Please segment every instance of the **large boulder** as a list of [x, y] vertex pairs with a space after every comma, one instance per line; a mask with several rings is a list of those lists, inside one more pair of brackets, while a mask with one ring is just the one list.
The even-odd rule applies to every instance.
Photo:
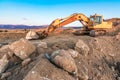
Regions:
[[23, 39], [21, 39], [18, 41], [12, 43], [9, 47], [14, 53], [14, 54], [23, 60], [27, 58], [34, 52], [35, 52], [36, 48], [32, 43], [27, 40], [26, 40], [22, 38]]
[[58, 66], [62, 68], [68, 72], [72, 74], [77, 74], [77, 67], [74, 60], [71, 55], [71, 54], [68, 53], [70, 52], [63, 50], [56, 50], [58, 51], [54, 51], [51, 55], [51, 60]]
[[9, 61], [6, 54], [0, 59], [0, 74], [5, 71], [8, 66]]
[[89, 52], [90, 49], [89, 49], [88, 45], [83, 42], [83, 41], [79, 39], [75, 46], [75, 50], [79, 52], [81, 54], [85, 55], [86, 56]]
[[38, 39], [39, 37], [39, 36], [36, 32], [32, 31], [29, 31], [26, 35], [26, 39], [30, 40], [33, 39]]

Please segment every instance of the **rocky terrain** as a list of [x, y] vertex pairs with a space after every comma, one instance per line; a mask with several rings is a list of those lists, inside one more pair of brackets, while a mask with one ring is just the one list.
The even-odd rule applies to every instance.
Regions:
[[[113, 22], [114, 32], [107, 33], [107, 34], [103, 36], [91, 37], [87, 35], [83, 35], [77, 36], [71, 33], [75, 30], [71, 29], [60, 29], [51, 34], [46, 38], [41, 40], [42, 39], [38, 39], [37, 40], [38, 36], [34, 36], [34, 41], [33, 39], [32, 41], [30, 37], [28, 37], [31, 33], [34, 35], [39, 35], [31, 31], [28, 35], [28, 30], [16, 30], [12, 31], [12, 30], [8, 31], [4, 31], [0, 32], [0, 76], [1, 80], [120, 80], [120, 44], [120, 19], [113, 19], [107, 20]], [[37, 30], [38, 34], [41, 30]]]

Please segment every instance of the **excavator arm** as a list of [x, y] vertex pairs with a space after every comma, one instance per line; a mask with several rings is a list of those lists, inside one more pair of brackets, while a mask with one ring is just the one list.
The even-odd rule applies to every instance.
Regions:
[[74, 13], [76, 14], [72, 14], [72, 15], [62, 19], [57, 19], [52, 22], [45, 30], [45, 31], [42, 32], [42, 36], [47, 37], [48, 34], [52, 32], [56, 29], [68, 24], [73, 22], [76, 21], [80, 21], [81, 22], [83, 26], [88, 26], [88, 21], [89, 23], [90, 19], [84, 15], [80, 13]]

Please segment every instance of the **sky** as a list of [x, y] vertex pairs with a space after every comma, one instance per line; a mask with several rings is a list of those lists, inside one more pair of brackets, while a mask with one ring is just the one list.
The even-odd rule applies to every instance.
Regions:
[[[88, 17], [96, 13], [101, 14], [103, 15], [105, 19], [107, 19], [115, 17], [115, 18], [118, 17], [120, 18], [120, 0], [0, 0], [0, 24], [7, 24], [22, 25], [20, 24], [29, 25], [43, 25], [50, 24], [51, 22], [57, 18], [63, 18], [68, 16], [74, 13], [82, 13], [86, 15]], [[77, 23], [72, 23], [75, 25], [79, 25], [78, 21]]]

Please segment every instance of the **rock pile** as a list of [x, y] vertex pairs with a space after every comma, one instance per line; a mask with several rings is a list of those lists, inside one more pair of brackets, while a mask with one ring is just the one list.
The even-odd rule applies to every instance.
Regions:
[[[18, 57], [22, 60], [23, 60], [22, 65], [23, 66], [27, 65], [31, 60], [29, 57], [35, 50], [36, 52], [36, 47], [30, 42], [27, 40], [22, 38], [22, 39], [19, 40], [7, 45], [1, 47], [0, 50], [0, 74], [2, 79], [10, 74], [6, 73], [7, 74], [4, 73], [7, 68], [8, 66], [9, 68], [9, 62], [11, 62], [12, 58], [14, 60], [13, 55], [17, 56]], [[12, 62], [14, 63], [14, 61]]]

